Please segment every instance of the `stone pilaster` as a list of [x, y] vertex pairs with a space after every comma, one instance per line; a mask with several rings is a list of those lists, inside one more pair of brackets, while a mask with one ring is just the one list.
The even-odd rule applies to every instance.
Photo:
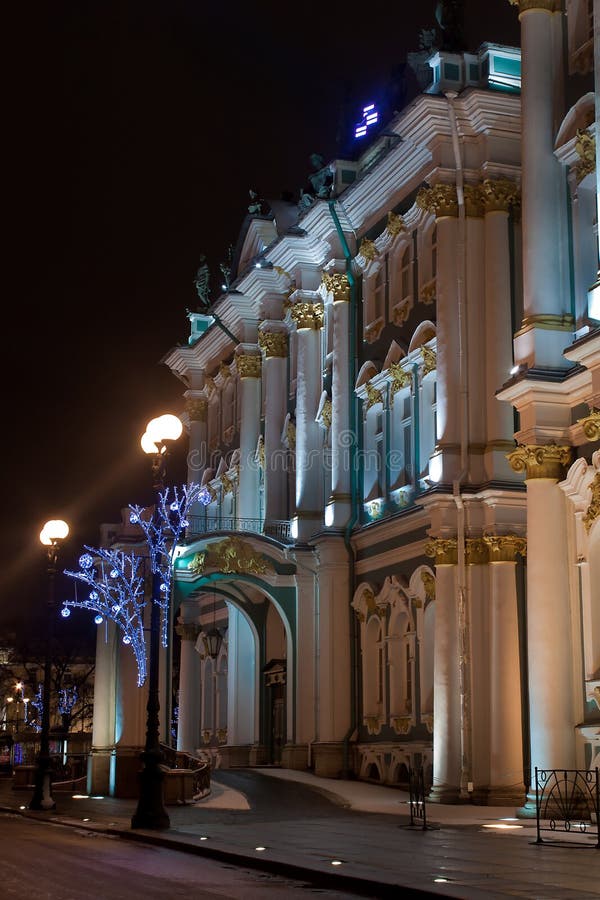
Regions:
[[185, 396], [185, 408], [189, 421], [188, 479], [188, 484], [200, 484], [207, 461], [207, 410], [208, 404], [206, 398], [193, 391], [188, 391]]

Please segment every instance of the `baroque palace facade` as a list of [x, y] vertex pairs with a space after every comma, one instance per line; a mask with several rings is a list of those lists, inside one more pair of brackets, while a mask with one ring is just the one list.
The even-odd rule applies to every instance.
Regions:
[[[593, 9], [585, 0], [545, 0], [512, 0], [521, 21], [521, 49], [485, 43], [475, 52], [433, 51], [427, 60], [431, 81], [354, 160], [336, 160], [325, 170], [332, 181], [300, 207], [283, 201], [248, 214], [237, 243], [231, 282], [210, 307], [189, 314], [190, 340], [171, 349], [162, 360], [183, 383], [189, 447], [189, 480], [203, 485], [174, 572], [174, 619], [178, 645], [177, 749], [213, 752], [222, 766], [277, 764], [333, 777], [348, 776], [405, 785], [410, 767], [423, 765], [435, 800], [525, 804], [532, 766], [588, 768], [600, 760], [600, 324]], [[126, 650], [100, 642], [93, 755], [131, 760], [143, 742], [144, 704]], [[102, 702], [102, 679], [118, 686]], [[170, 700], [160, 700], [166, 723]]]

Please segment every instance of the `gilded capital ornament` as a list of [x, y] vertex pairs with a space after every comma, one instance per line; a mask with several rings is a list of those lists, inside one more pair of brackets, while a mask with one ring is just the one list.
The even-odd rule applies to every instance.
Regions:
[[429, 347], [422, 345], [420, 351], [424, 362], [423, 371], [423, 375], [426, 375], [437, 368], [437, 359], [435, 351]]
[[560, 7], [559, 0], [508, 0], [509, 4], [517, 7], [519, 11], [519, 14], [531, 10], [541, 10], [551, 12], [558, 11]]
[[288, 447], [291, 450], [295, 450], [296, 444], [296, 427], [294, 423], [291, 419], [288, 419], [285, 430]]
[[578, 129], [575, 143], [575, 148], [580, 159], [573, 167], [578, 185], [589, 173], [595, 172], [596, 164], [596, 157], [595, 136], [587, 131]]
[[323, 423], [327, 428], [331, 427], [332, 419], [332, 404], [331, 399], [327, 398], [324, 403], [321, 412], [321, 418]]
[[221, 362], [219, 369], [220, 375], [225, 379], [231, 377], [231, 371], [229, 365], [223, 362]]
[[600, 472], [598, 472], [589, 487], [592, 497], [590, 504], [583, 518], [583, 522], [586, 529], [589, 532], [594, 522], [600, 515]]
[[426, 600], [431, 601], [435, 600], [436, 592], [436, 588], [435, 579], [430, 572], [423, 570], [420, 572], [422, 582], [424, 586]]
[[404, 388], [411, 385], [412, 381], [411, 373], [403, 369], [399, 363], [390, 363], [388, 370], [392, 378], [391, 387], [391, 401], [393, 405], [395, 393]]
[[235, 492], [235, 485], [232, 479], [227, 476], [227, 474], [223, 474], [220, 478], [224, 496], [225, 495]]
[[592, 409], [587, 417], [582, 418], [578, 420], [578, 424], [582, 425], [585, 436], [591, 441], [595, 441], [600, 440], [600, 410], [596, 409]]
[[196, 641], [202, 629], [200, 625], [193, 623], [180, 623], [175, 626], [176, 632], [182, 640]]
[[465, 542], [465, 563], [468, 565], [481, 565], [486, 564], [489, 560], [488, 548], [483, 538], [467, 538]]
[[257, 355], [243, 354], [243, 353], [236, 356], [236, 362], [237, 368], [240, 378], [260, 378], [262, 361], [261, 356]]
[[516, 562], [517, 555], [526, 556], [527, 543], [525, 538], [514, 534], [506, 535], [485, 535], [483, 539], [488, 547], [490, 563], [503, 562]]
[[388, 211], [386, 230], [391, 237], [395, 237], [400, 233], [407, 231], [403, 218], [392, 211]]
[[484, 213], [482, 190], [481, 185], [465, 185], [464, 190], [464, 194], [466, 215], [472, 217], [479, 218], [483, 217]]
[[527, 479], [545, 478], [558, 481], [563, 479], [573, 458], [573, 449], [569, 446], [551, 444], [538, 446], [519, 444], [507, 457], [512, 469], [516, 472], [525, 472]]
[[456, 565], [458, 560], [457, 551], [457, 539], [448, 539], [436, 538], [427, 543], [425, 549], [425, 555], [434, 558], [436, 566]]
[[258, 337], [258, 343], [267, 358], [286, 358], [288, 351], [288, 335], [284, 332], [276, 332], [260, 331]]
[[202, 422], [206, 422], [207, 418], [207, 400], [203, 398], [186, 398], [185, 408], [190, 421]]
[[518, 206], [520, 199], [520, 193], [519, 188], [516, 183], [507, 179], [485, 179], [481, 186], [481, 193], [484, 206], [486, 212], [502, 211], [507, 212], [513, 207]]
[[362, 241], [358, 250], [358, 254], [368, 261], [373, 261], [380, 254], [375, 244], [372, 240], [365, 238]]
[[456, 189], [454, 185], [440, 183], [430, 187], [421, 188], [417, 195], [416, 202], [417, 206], [427, 212], [433, 213], [437, 218], [444, 217], [458, 217], [458, 201]]
[[373, 406], [379, 404], [379, 403], [383, 405], [383, 396], [381, 390], [376, 389], [370, 382], [366, 382], [365, 388], [367, 395], [367, 399], [366, 408], [367, 410]]
[[319, 330], [323, 327], [324, 317], [324, 309], [323, 304], [306, 302], [297, 302], [291, 306], [290, 314], [292, 319], [296, 324], [298, 330], [309, 329]]
[[328, 292], [333, 294], [333, 298], [334, 302], [349, 302], [350, 298], [350, 285], [346, 274], [340, 273], [332, 273], [334, 274], [323, 273], [322, 282]]

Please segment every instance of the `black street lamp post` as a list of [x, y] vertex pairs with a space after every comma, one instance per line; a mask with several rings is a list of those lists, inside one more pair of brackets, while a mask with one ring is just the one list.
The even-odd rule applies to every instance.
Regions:
[[42, 717], [40, 739], [40, 751], [37, 758], [34, 793], [29, 805], [30, 810], [52, 810], [57, 807], [52, 794], [51, 762], [49, 741], [50, 725], [50, 707], [52, 658], [51, 660], [54, 618], [56, 609], [55, 594], [55, 578], [60, 547], [63, 540], [67, 537], [69, 530], [68, 526], [63, 520], [51, 520], [45, 524], [40, 535], [40, 541], [47, 549], [47, 564], [48, 586], [46, 617], [47, 621], [42, 702]]
[[[160, 596], [162, 577], [157, 564], [151, 559], [153, 569], [150, 626], [147, 715], [145, 747], [141, 755], [143, 766], [139, 774], [139, 796], [137, 808], [131, 820], [131, 827], [145, 829], [165, 829], [170, 827], [170, 820], [163, 801], [163, 787], [164, 773], [161, 767], [164, 758], [160, 747], [159, 692], [160, 612]], [[142, 439], [142, 449], [152, 457], [152, 477], [155, 500], [154, 516], [156, 528], [161, 527], [157, 511], [161, 493], [164, 489], [168, 451], [167, 441], [178, 439], [182, 430], [181, 422], [175, 416], [167, 415], [151, 421]]]

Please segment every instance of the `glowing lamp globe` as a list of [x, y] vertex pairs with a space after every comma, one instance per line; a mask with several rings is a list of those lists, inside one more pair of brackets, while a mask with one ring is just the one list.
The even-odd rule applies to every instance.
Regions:
[[159, 451], [157, 446], [149, 434], [146, 431], [142, 436], [140, 441], [143, 451], [147, 454], [157, 454]]
[[170, 414], [166, 414], [153, 419], [146, 425], [146, 433], [154, 443], [161, 443], [166, 440], [176, 440], [181, 436], [183, 428], [181, 421], [177, 416]]
[[40, 541], [43, 545], [48, 546], [65, 539], [69, 533], [69, 526], [64, 520], [48, 520], [40, 533]]

